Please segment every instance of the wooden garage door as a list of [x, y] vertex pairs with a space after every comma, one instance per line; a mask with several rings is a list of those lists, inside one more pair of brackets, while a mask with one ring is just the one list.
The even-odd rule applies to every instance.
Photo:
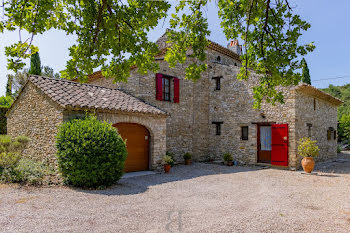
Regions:
[[149, 133], [147, 129], [143, 126], [138, 124], [128, 123], [118, 123], [113, 126], [117, 128], [119, 133], [124, 140], [126, 140], [126, 144], [128, 153], [125, 163], [125, 172], [130, 172], [148, 170], [149, 168]]

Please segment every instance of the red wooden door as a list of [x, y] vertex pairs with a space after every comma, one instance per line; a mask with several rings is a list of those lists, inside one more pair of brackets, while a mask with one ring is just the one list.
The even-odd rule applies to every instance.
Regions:
[[271, 164], [273, 165], [284, 166], [288, 166], [288, 124], [274, 124], [271, 126], [272, 136], [272, 143], [271, 160]]

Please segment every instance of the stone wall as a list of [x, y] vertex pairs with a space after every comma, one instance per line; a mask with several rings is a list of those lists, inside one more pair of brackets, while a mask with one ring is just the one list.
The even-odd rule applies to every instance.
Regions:
[[50, 99], [36, 87], [31, 83], [29, 82], [11, 108], [8, 113], [7, 120], [7, 129], [8, 135], [14, 136], [25, 135], [32, 139], [24, 153], [26, 156], [43, 161], [47, 161], [51, 164], [55, 166], [56, 162], [55, 157], [56, 150], [55, 143], [55, 137], [58, 131], [58, 127], [63, 121], [63, 115], [62, 113], [63, 109]]
[[[315, 159], [320, 160], [325, 160], [335, 158], [337, 155], [337, 139], [334, 139], [334, 135], [332, 134], [331, 140], [328, 140], [327, 135], [327, 130], [331, 127], [337, 131], [337, 107], [325, 101], [313, 96], [307, 95], [299, 91], [298, 90], [296, 97], [296, 129], [297, 127], [296, 136], [296, 141], [303, 137], [309, 137], [308, 124], [312, 124], [311, 131], [311, 139], [316, 140], [320, 149], [320, 156]], [[302, 157], [298, 157], [298, 161], [300, 161]], [[315, 109], [314, 106], [314, 100], [315, 102]]]
[[[150, 170], [157, 170], [161, 169], [162, 163], [162, 158], [166, 152], [166, 116], [156, 116], [145, 114], [131, 114], [120, 112], [107, 112], [97, 111], [95, 113], [98, 119], [102, 121], [106, 121], [112, 124], [121, 123], [134, 123], [139, 124], [145, 126], [148, 130], [150, 134]], [[86, 114], [84, 112], [68, 111], [64, 111], [64, 119], [66, 120], [78, 117], [82, 117]]]

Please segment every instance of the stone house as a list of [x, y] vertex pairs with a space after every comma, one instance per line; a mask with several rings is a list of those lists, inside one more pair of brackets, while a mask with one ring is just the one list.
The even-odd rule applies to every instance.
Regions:
[[[248, 81], [239, 81], [236, 77], [241, 65], [239, 57], [241, 49], [237, 41], [230, 42], [226, 48], [212, 41], [207, 50], [207, 58], [208, 70], [202, 74], [202, 78], [195, 82], [184, 79], [187, 63], [170, 69], [164, 60], [166, 36], [162, 36], [157, 42], [162, 52], [155, 58], [161, 68], [156, 74], [140, 75], [135, 67], [131, 72], [131, 76], [127, 83], [115, 83], [110, 79], [103, 77], [99, 71], [91, 74], [86, 85], [68, 81], [56, 80], [40, 77], [32, 77], [8, 112], [8, 132], [12, 135], [24, 134], [34, 138], [30, 153], [54, 159], [54, 136], [57, 131], [56, 127], [71, 116], [78, 115], [85, 109], [96, 110], [97, 118], [109, 121], [117, 127], [123, 138], [127, 139], [128, 154], [127, 163], [127, 171], [145, 170], [158, 168], [161, 162], [161, 158], [167, 150], [173, 153], [177, 162], [182, 162], [183, 153], [192, 152], [194, 161], [205, 161], [209, 159], [221, 160], [224, 153], [230, 152], [236, 161], [243, 164], [252, 164], [261, 163], [294, 168], [298, 167], [300, 159], [297, 154], [297, 141], [301, 138], [307, 136], [317, 140], [321, 150], [319, 159], [335, 158], [337, 143], [336, 137], [337, 119], [337, 107], [343, 102], [309, 85], [302, 84], [296, 87], [282, 88], [285, 96], [285, 104], [272, 105], [264, 103], [260, 110], [253, 109], [253, 96], [252, 89], [256, 84], [258, 76], [252, 72]], [[135, 140], [135, 135], [141, 135]]]

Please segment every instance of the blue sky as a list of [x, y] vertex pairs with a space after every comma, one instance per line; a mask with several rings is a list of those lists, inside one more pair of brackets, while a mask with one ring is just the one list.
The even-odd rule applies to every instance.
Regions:
[[[316, 48], [314, 52], [306, 56], [310, 71], [313, 86], [320, 87], [326, 87], [330, 84], [338, 85], [342, 85], [350, 82], [350, 60], [348, 57], [350, 53], [350, 30], [346, 27], [350, 21], [350, 0], [290, 0], [292, 6], [295, 6], [294, 11], [302, 16], [302, 18], [310, 23], [312, 27], [303, 36], [301, 42], [315, 42]], [[56, 72], [64, 69], [66, 62], [69, 58], [68, 48], [75, 43], [75, 38], [72, 36], [66, 36], [64, 32], [52, 30], [34, 38], [34, 43], [39, 46], [42, 64], [52, 67]], [[4, 52], [4, 46], [12, 44], [18, 40], [18, 32], [6, 32], [0, 35], [0, 95], [5, 94], [6, 75], [11, 72], [6, 69], [6, 58]], [[217, 14], [217, 9], [214, 3], [211, 3], [206, 12], [209, 22], [211, 33], [210, 39], [217, 42], [222, 45], [226, 46], [227, 40], [222, 32]], [[160, 24], [150, 35], [150, 39], [154, 41], [163, 33], [168, 26], [167, 19], [163, 25], [163, 20]], [[319, 81], [314, 80], [334, 78], [341, 76], [349, 76], [343, 79], [335, 79]]]

